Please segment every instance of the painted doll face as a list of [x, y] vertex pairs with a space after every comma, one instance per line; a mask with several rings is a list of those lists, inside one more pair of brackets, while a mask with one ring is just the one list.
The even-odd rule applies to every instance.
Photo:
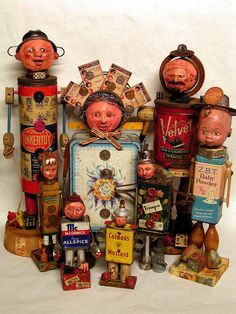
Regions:
[[115, 214], [114, 219], [116, 226], [120, 227], [125, 226], [125, 225], [127, 221], [127, 216], [121, 216], [123, 217], [117, 216]]
[[84, 204], [78, 201], [76, 201], [67, 204], [64, 209], [64, 213], [66, 217], [70, 219], [74, 219], [75, 220], [80, 218], [83, 217], [83, 216], [85, 212], [85, 208]]
[[87, 123], [90, 129], [94, 128], [103, 132], [110, 132], [116, 129], [119, 125], [121, 121], [122, 117], [122, 113], [120, 109], [116, 104], [112, 104], [104, 101], [97, 101], [93, 103], [87, 108], [86, 115]]
[[41, 171], [43, 175], [46, 179], [51, 180], [55, 179], [57, 177], [58, 167], [57, 160], [54, 158], [49, 158], [45, 160], [45, 164], [41, 167]]
[[16, 59], [20, 61], [27, 70], [36, 71], [40, 71], [49, 69], [52, 65], [55, 59], [58, 59], [59, 56], [57, 52], [55, 52], [50, 42], [47, 41], [42, 39], [36, 39], [34, 40], [30, 40], [24, 43], [20, 48], [19, 52], [16, 53]]
[[196, 83], [197, 77], [197, 72], [193, 65], [188, 61], [187, 61], [179, 59], [168, 62], [166, 65], [163, 72], [164, 80], [166, 85], [169, 89], [180, 93], [189, 91], [194, 85]]
[[138, 164], [137, 168], [138, 172], [138, 176], [143, 179], [149, 179], [153, 177], [155, 173], [155, 169], [154, 165], [150, 162], [151, 163], [142, 163]]
[[198, 135], [198, 139], [200, 144], [208, 147], [221, 148], [226, 139], [230, 134], [232, 129], [231, 128], [231, 122], [232, 116], [227, 112], [222, 110], [216, 109], [210, 109], [210, 113], [207, 113], [206, 110], [202, 110], [200, 114], [199, 120]]

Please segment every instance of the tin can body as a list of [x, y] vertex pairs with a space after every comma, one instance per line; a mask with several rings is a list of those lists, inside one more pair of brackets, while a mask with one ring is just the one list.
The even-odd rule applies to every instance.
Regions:
[[[23, 191], [27, 194], [32, 195], [36, 195], [39, 191], [39, 173], [40, 167], [37, 160], [38, 152], [50, 149], [53, 151], [57, 151], [57, 80], [55, 76], [50, 76], [45, 79], [37, 80], [26, 77], [22, 77], [18, 78], [19, 109], [20, 125], [21, 157], [21, 174]], [[29, 214], [35, 214], [35, 201], [26, 197], [26, 212]]]
[[192, 219], [198, 221], [214, 224], [218, 223], [222, 215], [223, 198], [223, 194], [225, 175], [225, 163], [228, 158], [216, 158], [208, 159], [200, 155], [197, 155], [195, 168], [194, 179], [193, 194], [195, 198], [192, 207]]
[[188, 168], [191, 162], [191, 158], [195, 156], [197, 150], [196, 129], [198, 116], [196, 112], [191, 108], [190, 104], [180, 103], [172, 103], [167, 101], [157, 100], [155, 102], [155, 122], [154, 145], [154, 157], [164, 168]]

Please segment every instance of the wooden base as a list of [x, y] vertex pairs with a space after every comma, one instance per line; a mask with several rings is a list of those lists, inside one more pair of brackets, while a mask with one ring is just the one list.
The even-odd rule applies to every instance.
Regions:
[[227, 258], [221, 258], [221, 263], [217, 269], [208, 269], [207, 267], [198, 273], [187, 269], [187, 263], [183, 262], [179, 259], [174, 263], [172, 265], [169, 270], [172, 275], [192, 281], [206, 285], [214, 287], [218, 281], [223, 274], [225, 272], [229, 265], [229, 259]]
[[25, 257], [30, 257], [32, 251], [40, 248], [42, 240], [40, 233], [38, 230], [31, 230], [21, 229], [15, 228], [6, 224], [5, 230], [4, 245], [7, 250], [13, 254]]
[[43, 272], [55, 269], [60, 268], [60, 262], [54, 260], [50, 260], [46, 262], [42, 262], [41, 259], [41, 249], [37, 249], [37, 250], [32, 251], [31, 256], [36, 265], [41, 272]]
[[168, 255], [180, 255], [183, 251], [183, 249], [175, 248], [174, 245], [167, 245], [169, 246], [165, 246], [165, 254]]
[[61, 279], [63, 287], [63, 290], [76, 290], [89, 288], [91, 287], [90, 278], [90, 271], [87, 271], [85, 272], [77, 268], [76, 267], [73, 274], [67, 273], [64, 272], [64, 265], [62, 265], [61, 270]]
[[107, 281], [100, 279], [99, 284], [103, 286], [107, 286], [120, 288], [133, 289], [134, 289], [137, 281], [137, 277], [135, 276], [131, 276], [129, 277], [133, 280], [131, 280], [130, 284], [127, 283], [123, 283], [118, 280], [109, 280]]

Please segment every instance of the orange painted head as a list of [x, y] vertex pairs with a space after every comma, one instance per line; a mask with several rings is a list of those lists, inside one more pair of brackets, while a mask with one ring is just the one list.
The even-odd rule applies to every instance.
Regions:
[[163, 73], [163, 77], [167, 88], [178, 93], [185, 93], [191, 90], [194, 86], [197, 80], [197, 71], [191, 62], [183, 59], [174, 59], [167, 63], [164, 68]]
[[27, 70], [34, 72], [41, 71], [45, 71], [49, 69], [53, 64], [54, 60], [58, 59], [59, 56], [57, 52], [57, 47], [53, 42], [49, 40], [46, 34], [39, 30], [34, 31], [30, 31], [24, 35], [21, 44], [18, 45], [16, 52], [15, 58], [20, 61]]
[[91, 129], [94, 128], [103, 132], [110, 132], [118, 128], [122, 122], [126, 115], [125, 111], [124, 106], [120, 98], [115, 94], [111, 92], [105, 91], [99, 91], [90, 95], [85, 102], [82, 112], [81, 117], [87, 124]]
[[64, 209], [64, 213], [66, 217], [73, 220], [77, 220], [82, 217], [84, 216], [86, 210], [83, 202], [79, 195], [78, 195], [74, 193], [72, 195], [68, 196], [68, 201]]

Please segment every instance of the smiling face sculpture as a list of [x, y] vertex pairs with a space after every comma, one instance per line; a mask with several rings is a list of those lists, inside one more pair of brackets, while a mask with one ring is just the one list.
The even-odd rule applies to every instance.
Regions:
[[90, 95], [86, 101], [83, 109], [81, 117], [87, 124], [90, 129], [94, 128], [103, 132], [109, 132], [113, 131], [119, 127], [122, 123], [125, 118], [126, 113], [125, 112], [124, 106], [120, 98], [115, 94], [111, 92], [105, 91], [99, 91]]
[[49, 69], [52, 65], [55, 59], [58, 59], [59, 56], [57, 52], [57, 49], [54, 43], [49, 40], [48, 39], [46, 34], [38, 30], [39, 31], [30, 31], [24, 35], [22, 43], [17, 47], [15, 58], [20, 61], [26, 69], [33, 72], [40, 71], [45, 71]]

